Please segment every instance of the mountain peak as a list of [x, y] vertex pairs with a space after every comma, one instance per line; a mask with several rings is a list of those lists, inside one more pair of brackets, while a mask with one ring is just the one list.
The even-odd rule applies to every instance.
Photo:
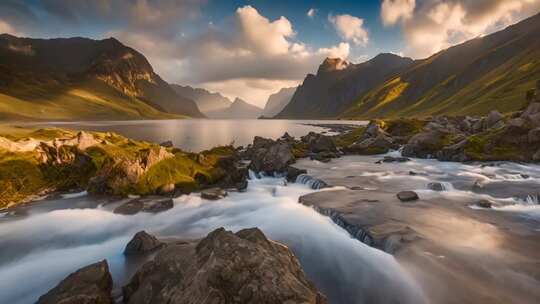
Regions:
[[331, 72], [346, 69], [350, 64], [350, 63], [340, 58], [333, 58], [327, 57], [319, 67], [317, 74]]

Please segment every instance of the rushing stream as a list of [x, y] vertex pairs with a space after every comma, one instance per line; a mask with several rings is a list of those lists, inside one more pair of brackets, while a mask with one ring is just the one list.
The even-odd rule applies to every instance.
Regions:
[[27, 208], [28, 212], [21, 216], [3, 216], [0, 225], [0, 247], [10, 249], [0, 254], [0, 277], [10, 280], [0, 280], [0, 303], [29, 303], [55, 285], [67, 274], [80, 267], [104, 258], [108, 259], [116, 286], [126, 283], [134, 268], [122, 255], [123, 248], [135, 232], [143, 229], [160, 237], [198, 238], [221, 226], [234, 231], [248, 227], [258, 226], [271, 238], [289, 245], [300, 260], [309, 278], [335, 303], [396, 303], [424, 303], [423, 295], [392, 256], [363, 244], [352, 238], [328, 218], [320, 215], [312, 209], [298, 203], [298, 196], [315, 191], [303, 184], [285, 184], [284, 179], [266, 177], [250, 181], [248, 191], [244, 193], [233, 193], [219, 201], [206, 201], [195, 195], [183, 196], [176, 199], [174, 209], [154, 215], [142, 213], [133, 216], [117, 215], [111, 211], [118, 203], [102, 205], [85, 196], [74, 196], [58, 200], [44, 201], [36, 204], [39, 208]]

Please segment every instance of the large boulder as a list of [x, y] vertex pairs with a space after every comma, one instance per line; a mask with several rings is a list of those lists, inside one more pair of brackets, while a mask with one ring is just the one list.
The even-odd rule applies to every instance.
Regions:
[[430, 130], [414, 135], [409, 141], [403, 148], [402, 155], [408, 157], [430, 158], [435, 156], [437, 152], [447, 145], [450, 134], [439, 130]]
[[287, 176], [286, 174], [287, 181], [292, 182], [296, 182], [298, 176], [302, 174], [307, 174], [307, 170], [304, 169], [300, 169], [292, 166], [288, 166], [290, 167], [287, 167]]
[[162, 247], [165, 244], [161, 242], [154, 236], [149, 234], [144, 231], [138, 231], [126, 246], [125, 251], [124, 249], [124, 254], [128, 256], [139, 255], [148, 253]]
[[501, 125], [500, 123], [504, 118], [504, 116], [502, 114], [495, 110], [493, 110], [487, 115], [486, 120], [486, 127], [489, 128], [495, 128]]
[[457, 143], [443, 148], [439, 151], [436, 154], [437, 159], [441, 161], [451, 161], [464, 162], [470, 160], [468, 155], [465, 153], [465, 149], [468, 143], [466, 139]]
[[381, 134], [375, 137], [371, 137], [364, 139], [349, 146], [345, 148], [345, 152], [368, 155], [377, 154], [381, 154], [386, 153], [392, 149], [397, 149], [398, 145], [395, 143], [391, 137]]
[[[251, 162], [249, 168], [256, 172], [264, 172], [268, 173], [279, 172], [285, 172], [288, 166], [294, 162], [295, 158], [291, 150], [291, 146], [286, 142], [280, 141], [272, 141], [271, 143], [267, 142], [262, 145], [253, 144], [253, 149], [255, 149], [251, 156]], [[261, 148], [254, 148], [257, 146]]]
[[107, 260], [103, 261], [84, 267], [69, 275], [56, 286], [44, 295], [39, 298], [37, 302], [39, 304], [110, 304], [114, 303], [111, 293], [113, 284], [111, 275], [108, 267]]
[[124, 302], [141, 304], [148, 303], [198, 303], [202, 304], [219, 303], [253, 303], [266, 304], [289, 303], [322, 304], [327, 302], [325, 298], [305, 276], [296, 257], [284, 245], [268, 240], [258, 228], [246, 229], [233, 233], [221, 228], [212, 232], [197, 244], [191, 243], [171, 244], [160, 251], [153, 260], [144, 264], [123, 289]]

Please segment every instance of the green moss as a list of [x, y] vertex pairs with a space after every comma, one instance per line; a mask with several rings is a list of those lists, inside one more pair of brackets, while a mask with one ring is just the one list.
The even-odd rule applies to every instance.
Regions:
[[4, 151], [0, 153], [0, 209], [6, 208], [12, 204], [24, 200], [29, 196], [38, 194], [48, 188], [50, 183], [48, 183], [38, 165], [33, 153], [11, 153]]
[[336, 146], [341, 147], [347, 147], [351, 145], [356, 142], [364, 135], [366, 128], [367, 127], [363, 126], [354, 129], [346, 133], [335, 136], [334, 139]]
[[294, 142], [292, 146], [292, 153], [295, 158], [301, 158], [306, 157], [309, 150], [308, 144], [304, 142]]
[[411, 119], [407, 118], [398, 118], [396, 119], [388, 119], [384, 120], [382, 124], [382, 128], [387, 132], [393, 136], [400, 136], [411, 137], [416, 134], [421, 132], [427, 123], [428, 121], [414, 118]]

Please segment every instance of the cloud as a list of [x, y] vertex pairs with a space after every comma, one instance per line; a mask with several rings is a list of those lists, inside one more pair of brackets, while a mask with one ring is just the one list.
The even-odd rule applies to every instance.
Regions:
[[8, 23], [7, 22], [0, 19], [0, 34], [5, 34], [5, 33], [18, 36], [22, 36], [22, 33], [15, 30], [13, 26], [12, 26]]
[[344, 39], [352, 42], [357, 45], [365, 46], [369, 40], [369, 36], [367, 30], [363, 27], [364, 23], [364, 20], [360, 18], [346, 14], [343, 15], [329, 16], [329, 20], [334, 26], [340, 36]]
[[310, 8], [307, 13], [307, 16], [311, 18], [314, 18], [316, 16], [317, 12], [318, 11], [314, 8]]
[[[141, 51], [148, 56], [154, 67], [170, 81], [188, 84], [222, 92], [229, 96], [239, 96], [248, 101], [262, 106], [269, 94], [278, 90], [283, 86], [295, 86], [309, 73], [315, 71], [326, 56], [348, 58], [350, 47], [347, 42], [325, 48], [315, 49], [297, 39], [292, 23], [284, 16], [271, 20], [262, 15], [253, 7], [248, 5], [237, 9], [232, 17], [219, 26], [212, 25], [194, 35], [170, 37], [149, 36], [142, 32], [124, 31], [109, 33], [129, 45]], [[260, 89], [261, 83], [268, 88]]]
[[[0, 19], [6, 23], [1, 25], [10, 31], [25, 32], [34, 37], [87, 36], [89, 31], [94, 38], [115, 37], [127, 45], [139, 51], [147, 57], [156, 71], [167, 81], [209, 88], [219, 88], [229, 95], [237, 94], [248, 101], [262, 106], [266, 100], [265, 92], [271, 93], [280, 89], [280, 85], [293, 86], [302, 81], [306, 74], [316, 71], [318, 66], [326, 56], [348, 58], [351, 46], [347, 42], [321, 47], [312, 47], [299, 39], [291, 21], [284, 16], [272, 20], [261, 14], [255, 7], [247, 5], [236, 9], [231, 16], [209, 22], [199, 18], [206, 0], [162, 0], [74, 1], [43, 0], [38, 3], [13, 0], [0, 1]], [[358, 34], [354, 34], [351, 41], [362, 39]]]
[[494, 32], [536, 13], [540, 8], [540, 0], [448, 0], [444, 1], [438, 0], [427, 0], [419, 2], [411, 9], [412, 3], [408, 6], [403, 3], [408, 1], [393, 1], [385, 0], [381, 6], [381, 16], [384, 24], [389, 25], [400, 23], [406, 43], [405, 54], [415, 58], [422, 58], [449, 47], [467, 40]]
[[383, 0], [381, 7], [381, 18], [384, 25], [392, 25], [396, 23], [400, 20], [407, 20], [411, 18], [416, 4], [414, 0]]

